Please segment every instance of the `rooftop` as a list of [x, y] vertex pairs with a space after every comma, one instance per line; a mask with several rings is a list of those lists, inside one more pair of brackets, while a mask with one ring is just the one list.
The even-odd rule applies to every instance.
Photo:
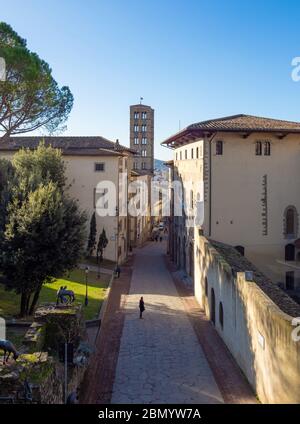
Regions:
[[134, 151], [125, 146], [120, 145], [118, 141], [114, 142], [100, 136], [45, 136], [47, 137], [39, 136], [19, 136], [17, 137], [10, 137], [4, 140], [0, 140], [0, 151], [11, 151], [18, 150], [21, 148], [27, 148], [32, 149], [36, 148], [41, 141], [44, 141], [46, 145], [51, 145], [52, 147], [61, 149], [64, 154], [71, 155], [119, 155], [123, 153], [134, 153]]
[[300, 305], [297, 303], [287, 294], [274, 283], [259, 270], [248, 260], [244, 257], [233, 247], [229, 245], [209, 239], [209, 242], [231, 267], [234, 272], [238, 272], [253, 271], [253, 280], [262, 291], [284, 312], [289, 315], [295, 317], [300, 317]]
[[206, 135], [210, 136], [217, 132], [238, 132], [246, 135], [254, 132], [277, 133], [279, 137], [281, 137], [289, 133], [300, 133], [300, 122], [295, 122], [275, 119], [242, 114], [239, 114], [200, 122], [192, 124], [164, 141], [160, 144], [173, 148], [179, 147], [179, 146], [196, 140], [197, 139]]

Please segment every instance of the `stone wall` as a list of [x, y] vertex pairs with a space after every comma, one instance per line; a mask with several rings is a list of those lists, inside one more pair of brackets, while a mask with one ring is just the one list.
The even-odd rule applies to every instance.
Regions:
[[[292, 324], [293, 317], [300, 317], [300, 307], [232, 247], [224, 244], [208, 240], [197, 233], [195, 237], [195, 295], [198, 301], [210, 318], [215, 321], [215, 327], [234, 357], [262, 403], [300, 403], [300, 342], [293, 341], [292, 332], [295, 328]], [[251, 282], [246, 278], [245, 271], [252, 271], [252, 276]]]
[[[23, 346], [19, 349], [23, 352], [16, 361], [10, 360], [8, 364], [0, 364], [0, 403], [31, 403], [30, 399], [26, 400], [24, 394], [24, 384], [27, 380], [32, 390], [32, 402], [44, 404], [64, 404], [64, 364], [59, 362], [58, 353], [58, 344], [65, 342], [64, 337], [74, 345], [74, 358], [73, 363], [68, 365], [68, 394], [76, 392], [83, 380], [91, 352], [89, 345], [85, 341], [85, 326], [83, 322], [80, 305], [72, 305], [56, 307], [55, 304], [46, 304], [37, 309], [34, 321], [24, 337]], [[47, 352], [51, 352], [51, 357]]]

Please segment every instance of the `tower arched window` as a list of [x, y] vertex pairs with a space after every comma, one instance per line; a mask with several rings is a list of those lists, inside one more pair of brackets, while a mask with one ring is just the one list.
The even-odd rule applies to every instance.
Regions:
[[258, 141], [257, 140], [255, 147], [255, 154], [258, 156], [262, 155], [262, 142]]
[[268, 141], [264, 143], [264, 155], [266, 156], [270, 156], [271, 152], [271, 146], [270, 141], [269, 143]]
[[193, 194], [193, 190], [191, 190], [190, 193], [190, 206], [192, 210], [194, 206]]

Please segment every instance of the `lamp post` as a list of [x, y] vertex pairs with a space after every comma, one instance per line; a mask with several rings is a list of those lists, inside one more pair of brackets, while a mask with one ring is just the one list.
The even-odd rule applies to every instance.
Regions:
[[88, 306], [88, 278], [89, 268], [87, 265], [85, 268], [85, 277], [86, 289], [85, 302], [85, 306]]

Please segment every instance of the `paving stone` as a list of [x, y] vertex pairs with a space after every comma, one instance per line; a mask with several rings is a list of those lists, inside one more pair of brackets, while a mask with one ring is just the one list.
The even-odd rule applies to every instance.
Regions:
[[[164, 260], [164, 245], [150, 244], [136, 252], [134, 267], [129, 294], [126, 301], [125, 310], [125, 318], [111, 402], [116, 403], [123, 403], [127, 393], [127, 403], [133, 403], [223, 403], [223, 398], [190, 322], [187, 316], [183, 303], [177, 292], [170, 273], [167, 269]], [[146, 310], [143, 315], [143, 320], [139, 319], [138, 303], [141, 296], [144, 297]], [[125, 378], [127, 382], [124, 388]]]

